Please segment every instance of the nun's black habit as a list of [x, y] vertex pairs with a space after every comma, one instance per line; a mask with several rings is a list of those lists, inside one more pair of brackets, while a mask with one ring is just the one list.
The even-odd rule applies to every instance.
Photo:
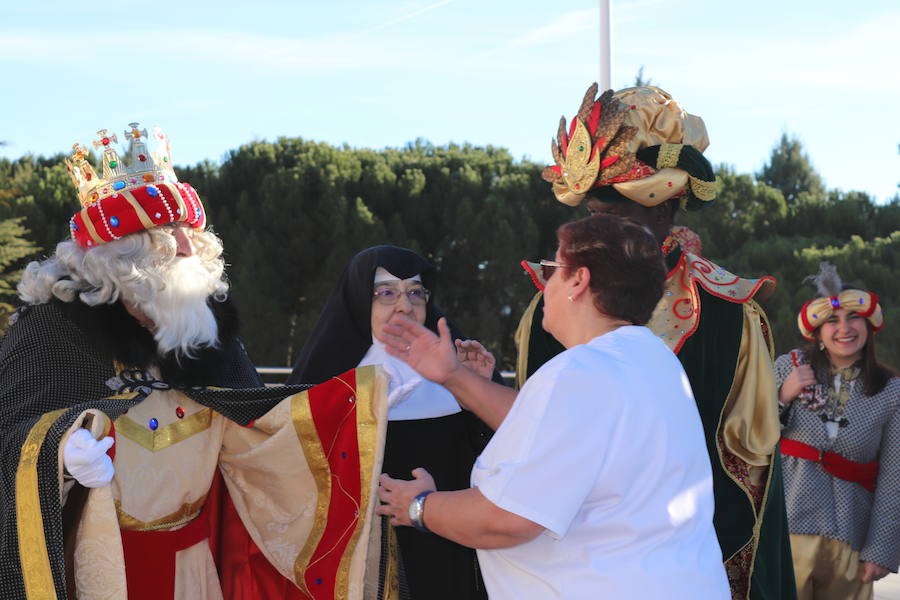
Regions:
[[[319, 383], [357, 366], [372, 345], [371, 313], [375, 271], [380, 266], [403, 280], [420, 274], [424, 286], [433, 293], [426, 309], [425, 326], [436, 332], [438, 319], [444, 315], [434, 305], [435, 269], [428, 261], [412, 251], [392, 246], [376, 246], [360, 252], [350, 260], [299, 355], [288, 383]], [[395, 478], [410, 479], [413, 468], [423, 467], [433, 476], [438, 490], [456, 490], [470, 488], [470, 472], [475, 459], [489, 439], [490, 430], [470, 412], [464, 411], [433, 418], [389, 421], [384, 456], [383, 471]], [[407, 584], [413, 600], [459, 600], [487, 598], [478, 569], [475, 551], [430, 533], [423, 533], [408, 527], [399, 527], [396, 531]], [[450, 323], [452, 336], [464, 339], [456, 328]]]

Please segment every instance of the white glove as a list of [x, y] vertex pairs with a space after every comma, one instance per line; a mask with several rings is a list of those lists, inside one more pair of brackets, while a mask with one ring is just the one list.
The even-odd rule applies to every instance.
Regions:
[[106, 452], [114, 443], [114, 438], [106, 437], [99, 441], [95, 440], [88, 430], [83, 428], [77, 430], [70, 435], [64, 447], [63, 460], [66, 471], [83, 486], [89, 488], [102, 487], [108, 485], [114, 476], [114, 469], [112, 461]]
[[383, 365], [385, 371], [388, 377], [388, 408], [392, 408], [404, 401], [422, 382], [422, 377], [415, 377], [401, 384], [403, 380], [392, 361], [388, 360]]

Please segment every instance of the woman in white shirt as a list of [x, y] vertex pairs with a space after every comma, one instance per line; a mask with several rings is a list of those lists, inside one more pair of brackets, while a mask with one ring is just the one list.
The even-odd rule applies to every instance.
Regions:
[[491, 599], [730, 598], [730, 594], [713, 525], [712, 477], [701, 425], [688, 382], [676, 356], [644, 326], [661, 296], [666, 273], [661, 252], [652, 234], [635, 222], [609, 215], [595, 215], [560, 227], [555, 261], [542, 261], [546, 282], [543, 327], [567, 348], [539, 369], [518, 392], [495, 385], [460, 366], [445, 322], [438, 323], [440, 336], [407, 321], [393, 318], [384, 331], [388, 351], [403, 359], [425, 377], [443, 384], [464, 405], [497, 430], [473, 468], [470, 489], [450, 492], [438, 491], [426, 470], [415, 470], [412, 482], [382, 475], [378, 513], [391, 516], [392, 523], [428, 530], [476, 549]]

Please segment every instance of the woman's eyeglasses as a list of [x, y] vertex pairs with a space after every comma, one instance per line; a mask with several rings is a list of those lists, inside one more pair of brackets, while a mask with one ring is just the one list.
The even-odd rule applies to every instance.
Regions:
[[375, 301], [383, 305], [393, 305], [397, 303], [403, 293], [405, 294], [411, 305], [422, 306], [426, 304], [430, 297], [430, 293], [425, 287], [419, 286], [412, 287], [402, 292], [398, 287], [392, 286], [379, 286], [374, 290], [373, 295]]
[[556, 268], [574, 268], [574, 266], [549, 260], [541, 260], [539, 264], [541, 268], [541, 274], [544, 281], [548, 281], [553, 274]]

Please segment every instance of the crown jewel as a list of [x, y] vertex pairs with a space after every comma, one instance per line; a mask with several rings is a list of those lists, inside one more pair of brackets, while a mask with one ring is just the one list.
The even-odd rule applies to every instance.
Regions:
[[176, 222], [182, 222], [202, 231], [206, 223], [206, 214], [197, 192], [187, 183], [179, 183], [172, 167], [168, 137], [156, 126], [150, 136], [156, 149], [152, 153], [147, 144], [148, 132], [134, 122], [123, 132], [128, 144], [125, 163], [113, 145], [119, 142], [117, 136], [105, 129], [100, 130], [92, 145], [100, 154], [97, 170], [87, 161], [88, 150], [76, 142], [71, 158], [65, 160], [70, 177], [77, 189], [82, 208], [69, 219], [71, 237], [84, 248], [91, 248], [116, 240], [133, 233]]
[[74, 143], [72, 158], [65, 160], [68, 172], [78, 192], [81, 205], [87, 207], [107, 196], [118, 193], [157, 183], [177, 183], [177, 178], [172, 167], [168, 137], [158, 127], [154, 127], [152, 136], [156, 141], [156, 148], [154, 152], [150, 152], [144, 139], [148, 138], [147, 129], [138, 129], [139, 123], [129, 123], [130, 130], [124, 130], [124, 137], [128, 142], [129, 147], [126, 154], [129, 158], [127, 166], [122, 160], [112, 144], [119, 142], [116, 134], [104, 129], [97, 131], [98, 138], [92, 142], [93, 147], [101, 152], [100, 165], [102, 176], [98, 176], [93, 166], [86, 160], [87, 150], [78, 143]]

